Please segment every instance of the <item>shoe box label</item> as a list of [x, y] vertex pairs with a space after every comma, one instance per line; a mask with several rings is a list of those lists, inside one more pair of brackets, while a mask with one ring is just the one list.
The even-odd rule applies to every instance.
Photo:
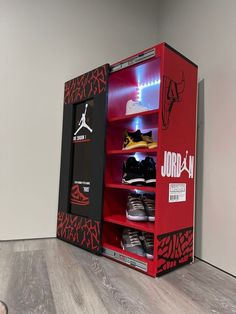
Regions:
[[124, 263], [138, 269], [143, 271], [146, 272], [147, 272], [147, 267], [148, 267], [147, 263], [139, 261], [139, 260], [132, 258], [120, 253], [110, 249], [104, 248], [103, 247], [103, 251], [104, 255], [105, 255], [123, 263]]
[[169, 203], [178, 202], [185, 202], [186, 200], [186, 184], [184, 183], [170, 183], [169, 186]]

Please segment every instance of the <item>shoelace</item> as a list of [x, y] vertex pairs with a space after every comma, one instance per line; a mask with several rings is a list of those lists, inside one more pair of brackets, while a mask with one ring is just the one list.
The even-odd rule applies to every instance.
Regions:
[[155, 206], [155, 201], [153, 200], [148, 199], [144, 199], [144, 203], [146, 207], [150, 208], [154, 208]]
[[142, 235], [141, 237], [143, 241], [145, 241], [146, 248], [147, 247], [153, 247], [154, 245], [154, 238], [152, 234], [144, 234], [146, 235]]
[[129, 210], [143, 209], [144, 211], [144, 207], [140, 198], [132, 197], [133, 198], [129, 198], [129, 201], [132, 205], [134, 207]]
[[132, 246], [141, 245], [138, 235], [137, 231], [128, 231], [129, 238]]
[[132, 164], [131, 169], [130, 167], [131, 171], [133, 171], [135, 173], [139, 173], [141, 171], [140, 168], [140, 163], [137, 161], [136, 163]]
[[154, 241], [153, 237], [148, 237], [146, 236], [145, 238], [146, 246], [151, 247], [149, 246], [153, 247], [154, 245]]
[[146, 203], [155, 204], [155, 201], [153, 199], [143, 198], [143, 201]]

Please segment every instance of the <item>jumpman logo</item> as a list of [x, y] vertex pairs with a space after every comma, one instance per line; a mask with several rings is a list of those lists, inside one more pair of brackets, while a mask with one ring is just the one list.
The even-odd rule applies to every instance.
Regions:
[[74, 134], [74, 135], [78, 135], [77, 134], [82, 128], [86, 128], [88, 130], [92, 133], [93, 131], [88, 125], [86, 122], [86, 116], [88, 105], [88, 104], [85, 105], [85, 109], [84, 114], [83, 112], [80, 120], [78, 124], [78, 128]]
[[188, 151], [186, 151], [186, 154], [183, 160], [181, 167], [181, 174], [183, 171], [187, 171], [187, 172], [190, 176], [190, 172], [188, 168], [187, 167], [187, 161]]
[[164, 159], [163, 164], [161, 167], [161, 175], [164, 177], [174, 177], [178, 178], [182, 176], [181, 175], [185, 170], [188, 174], [188, 178], [193, 178], [194, 174], [194, 156], [189, 154], [188, 150], [186, 150], [186, 153], [184, 158], [181, 157], [183, 156], [179, 153], [168, 151], [164, 151]]

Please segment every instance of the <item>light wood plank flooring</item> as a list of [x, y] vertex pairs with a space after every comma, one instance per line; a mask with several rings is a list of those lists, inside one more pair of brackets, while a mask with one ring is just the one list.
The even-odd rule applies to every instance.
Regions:
[[109, 313], [159, 313], [187, 314], [204, 313], [236, 313], [236, 279], [200, 261], [196, 261], [193, 265], [189, 265], [156, 279], [149, 277], [103, 257], [96, 256], [56, 239], [43, 239], [41, 240], [32, 240], [0, 242], [0, 299], [8, 305], [9, 314], [45, 313], [50, 314]]

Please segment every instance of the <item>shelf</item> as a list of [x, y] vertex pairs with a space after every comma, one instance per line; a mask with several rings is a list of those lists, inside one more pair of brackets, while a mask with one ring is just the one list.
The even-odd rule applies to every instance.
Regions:
[[129, 115], [122, 116], [120, 117], [115, 117], [108, 119], [108, 122], [111, 123], [119, 122], [135, 118], [136, 117], [143, 117], [151, 115], [157, 114], [159, 113], [159, 109], [153, 109], [155, 110], [151, 110], [137, 113]]
[[150, 155], [156, 155], [157, 153], [157, 148], [152, 149], [144, 148], [143, 149], [121, 150], [123, 149], [117, 150], [107, 150], [107, 154], [110, 155], [129, 155], [137, 153], [144, 153]]
[[126, 216], [117, 214], [115, 215], [111, 215], [104, 217], [104, 221], [132, 228], [139, 230], [144, 231], [151, 233], [154, 233], [154, 227], [155, 223], [146, 221], [140, 222], [131, 221], [126, 218]]
[[[109, 243], [104, 242], [103, 244], [103, 248], [104, 248], [115, 251], [125, 256], [129, 257], [133, 259], [139, 260], [139, 261], [148, 264], [146, 265], [150, 265], [154, 263], [153, 260], [150, 260], [145, 257], [140, 256], [129, 252], [122, 249], [122, 248], [108, 244]], [[105, 253], [104, 255], [106, 255]]]
[[140, 130], [157, 128], [158, 126], [158, 117], [159, 109], [154, 109], [156, 110], [151, 110], [124, 116], [119, 116], [108, 119], [108, 123], [111, 125], [117, 126], [124, 129], [126, 128], [134, 130], [137, 129], [142, 129]]
[[138, 190], [146, 192], [150, 192], [155, 193], [156, 189], [156, 187], [142, 186], [127, 185], [123, 184], [109, 183], [108, 183], [104, 185], [106, 186], [104, 187], [118, 189], [134, 190]]

